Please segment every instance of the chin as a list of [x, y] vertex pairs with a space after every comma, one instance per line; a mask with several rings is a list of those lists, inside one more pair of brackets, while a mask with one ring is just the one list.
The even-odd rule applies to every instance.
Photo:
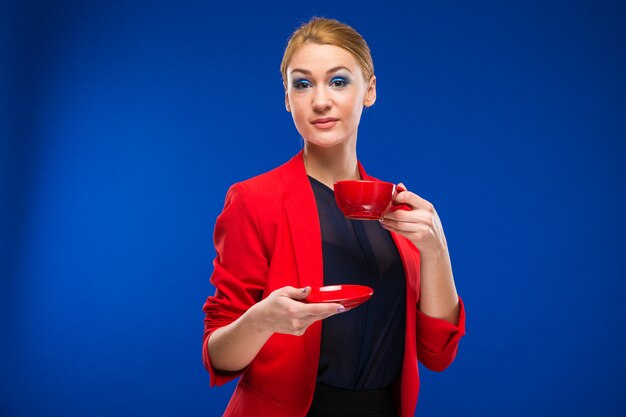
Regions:
[[336, 134], [322, 135], [317, 134], [315, 135], [310, 135], [308, 138], [303, 135], [303, 139], [309, 144], [317, 147], [324, 148], [332, 148], [349, 142], [349, 139], [343, 135], [339, 138]]
[[304, 140], [308, 145], [313, 146], [319, 148], [323, 148], [328, 149], [336, 147], [346, 142], [344, 141], [339, 140], [335, 141], [327, 141], [313, 140], [309, 140], [305, 138]]

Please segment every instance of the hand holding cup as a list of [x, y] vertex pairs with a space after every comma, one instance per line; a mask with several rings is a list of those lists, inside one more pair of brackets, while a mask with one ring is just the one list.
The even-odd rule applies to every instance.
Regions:
[[398, 205], [401, 204], [411, 209], [404, 211], [395, 210], [386, 212], [381, 219], [381, 225], [386, 229], [402, 235], [411, 241], [420, 251], [424, 255], [437, 255], [447, 251], [447, 244], [441, 221], [433, 205], [433, 204], [414, 193], [407, 190], [401, 182], [397, 187], [399, 192], [394, 196], [394, 203]]

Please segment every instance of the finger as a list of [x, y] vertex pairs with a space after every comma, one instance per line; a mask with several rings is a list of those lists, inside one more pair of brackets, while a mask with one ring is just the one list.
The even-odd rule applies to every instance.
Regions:
[[382, 221], [385, 222], [389, 220], [393, 220], [401, 222], [416, 223], [423, 223], [429, 225], [435, 224], [436, 214], [423, 209], [415, 209], [410, 212], [403, 211], [389, 212], [384, 214]]
[[399, 183], [395, 188], [393, 196], [392, 203], [387, 212], [394, 212], [399, 210], [408, 211], [412, 211], [413, 207], [407, 203], [403, 203], [399, 202], [396, 198], [398, 194], [406, 191], [406, 188], [403, 183]]
[[398, 233], [399, 231], [395, 228], [394, 227], [384, 223], [381, 223], [381, 226], [386, 230], [391, 231], [389, 232], [394, 232]]
[[406, 190], [406, 188], [403, 183], [398, 183], [395, 187], [395, 189], [393, 195], [393, 203], [394, 205], [398, 204], [396, 198], [399, 194], [405, 192]]
[[318, 320], [324, 316], [340, 313], [345, 311], [345, 309], [341, 304], [335, 303], [305, 303], [298, 300], [295, 300], [284, 297], [284, 314], [291, 318], [296, 320], [311, 319]]
[[401, 222], [391, 221], [387, 221], [383, 223], [381, 221], [381, 225], [383, 228], [392, 232], [401, 233], [410, 233], [413, 231], [407, 229], [407, 224], [409, 223]]
[[283, 293], [282, 295], [295, 300], [302, 300], [309, 296], [311, 291], [311, 287], [307, 286], [303, 288], [296, 288], [288, 286], [283, 288]]
[[395, 203], [389, 208], [389, 212], [404, 211], [411, 211], [415, 209], [407, 203], [397, 203], [393, 202]]
[[351, 310], [353, 308], [346, 308], [340, 304], [332, 304], [328, 303], [328, 305], [332, 305], [333, 309], [329, 312], [325, 314], [308, 316], [308, 317], [300, 319], [300, 322], [304, 330], [317, 321], [323, 320], [341, 313], [346, 312]]
[[410, 212], [404, 210], [400, 210], [390, 211], [384, 213], [382, 219], [384, 221], [390, 219], [400, 221], [415, 222], [415, 212], [418, 211], [412, 208]]
[[407, 190], [408, 191], [401, 192], [397, 194], [394, 203], [397, 204], [403, 203], [408, 204], [415, 208], [421, 209], [425, 209], [430, 211], [434, 211], [434, 206], [428, 201], [423, 198], [412, 192]]
[[424, 232], [432, 231], [434, 228], [425, 222], [417, 221], [419, 222], [411, 222], [399, 221], [391, 219], [386, 219], [383, 221], [381, 221], [381, 226], [391, 228], [407, 233]]
[[343, 307], [339, 307], [333, 312], [322, 316], [318, 316], [320, 320], [324, 320], [325, 319], [333, 316], [339, 314], [341, 314], [350, 310], [342, 306]]
[[338, 305], [338, 307], [334, 307], [329, 311], [323, 314], [319, 314], [307, 316], [300, 319], [302, 323], [306, 323], [306, 327], [313, 323], [317, 321], [325, 319], [344, 312], [348, 311], [350, 310], [341, 305]]
[[385, 223], [381, 223], [381, 226], [385, 229], [389, 231], [401, 234], [408, 238], [411, 236], [415, 236], [419, 235], [422, 236], [435, 234], [434, 233], [431, 228], [419, 223], [410, 223], [402, 222], [390, 221]]
[[315, 317], [319, 317], [327, 315], [332, 315], [343, 312], [346, 310], [344, 306], [340, 304], [336, 303], [311, 303], [303, 306], [303, 312], [308, 316]]

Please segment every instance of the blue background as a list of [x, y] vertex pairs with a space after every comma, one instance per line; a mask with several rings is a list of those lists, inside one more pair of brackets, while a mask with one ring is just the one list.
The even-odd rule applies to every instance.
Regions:
[[113, 1], [20, 1], [1, 4], [0, 28], [0, 416], [221, 415], [235, 385], [209, 389], [209, 378], [201, 363], [202, 303], [211, 294], [212, 230], [229, 185], [279, 165], [301, 149], [301, 141], [284, 106], [279, 64], [287, 37], [296, 26], [313, 15], [333, 16], [354, 26], [370, 42], [378, 81], [378, 103], [364, 114], [359, 135], [359, 157], [372, 175], [401, 182], [436, 205], [445, 226], [458, 289], [468, 308], [467, 332], [455, 362], [441, 375], [423, 369], [418, 416], [621, 416], [626, 415], [625, 300], [625, 262], [626, 6], [622, 1], [523, 1], [317, 2], [305, 5], [289, 2]]

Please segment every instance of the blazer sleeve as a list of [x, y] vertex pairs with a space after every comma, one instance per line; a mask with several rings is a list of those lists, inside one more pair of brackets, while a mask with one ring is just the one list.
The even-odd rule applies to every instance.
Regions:
[[463, 302], [459, 297], [459, 316], [457, 326], [445, 320], [429, 316], [417, 309], [417, 317], [416, 321], [418, 358], [428, 369], [439, 372], [450, 366], [456, 355], [461, 337], [465, 335], [465, 310]]
[[252, 196], [243, 183], [232, 185], [227, 194], [223, 211], [217, 218], [214, 233], [214, 243], [217, 254], [213, 263], [214, 269], [210, 280], [215, 289], [214, 295], [207, 298], [203, 308], [205, 314], [202, 353], [204, 365], [210, 374], [211, 386], [224, 384], [240, 375], [244, 370], [233, 372], [219, 371], [212, 366], [208, 350], [208, 339], [215, 330], [236, 320], [250, 307], [261, 300], [265, 284], [269, 262], [262, 238]]

